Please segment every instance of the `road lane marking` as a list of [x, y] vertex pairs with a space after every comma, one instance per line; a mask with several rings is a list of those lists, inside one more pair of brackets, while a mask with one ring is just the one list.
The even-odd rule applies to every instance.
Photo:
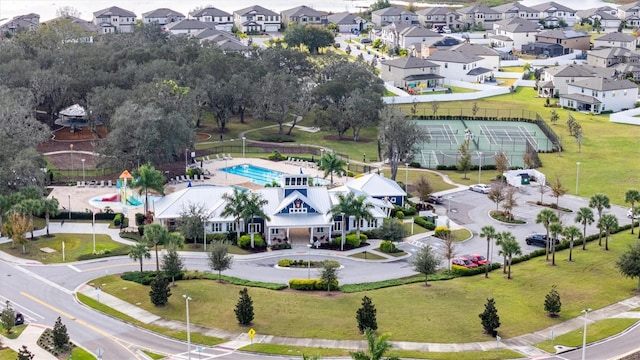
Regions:
[[87, 328], [110, 340], [119, 345], [134, 356], [134, 358], [139, 359], [138, 355], [137, 355], [129, 348], [135, 344], [129, 343], [120, 339], [115, 336], [110, 334], [103, 330], [71, 315], [31, 295], [24, 292], [20, 292], [20, 294], [45, 307]]
[[81, 272], [83, 271], [79, 269], [73, 265], [69, 264], [68, 266], [67, 264], [67, 267], [75, 271], [80, 273]]
[[65, 288], [57, 284], [50, 280], [43, 277], [20, 266], [17, 266], [14, 268], [26, 274], [47, 284], [69, 295], [73, 295], [73, 291]]

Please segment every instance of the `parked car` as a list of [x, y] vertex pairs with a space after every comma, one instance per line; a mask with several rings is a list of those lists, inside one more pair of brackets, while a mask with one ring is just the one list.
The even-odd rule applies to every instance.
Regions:
[[444, 203], [444, 199], [443, 196], [435, 195], [430, 195], [427, 200], [428, 203], [436, 204], [440, 205]]
[[[525, 239], [527, 245], [531, 245], [545, 247], [547, 242], [545, 234], [532, 234]], [[558, 239], [553, 239], [553, 240], [556, 245], [560, 243]]]
[[486, 194], [487, 194], [490, 192], [491, 188], [489, 185], [483, 184], [473, 184], [475, 185], [471, 185], [469, 189], [472, 191], [481, 193]]
[[462, 266], [470, 269], [472, 268], [476, 268], [479, 266], [467, 258], [462, 257], [460, 258], [453, 258], [451, 261], [452, 265]]
[[23, 325], [24, 323], [24, 317], [21, 313], [17, 312], [15, 315], [15, 326]]
[[636, 214], [634, 217], [633, 214], [633, 210], [634, 209], [630, 208], [627, 213], [627, 217], [630, 218], [633, 216], [634, 220], [635, 219], [640, 219], [640, 214]]
[[373, 43], [372, 42], [372, 40], [367, 38], [364, 38], [359, 41], [363, 44]]
[[336, 48], [340, 48], [341, 44], [339, 42], [335, 42], [333, 46]]
[[479, 266], [482, 266], [487, 264], [487, 259], [483, 255], [477, 254], [473, 254], [469, 255], [466, 255], [463, 257], [468, 259]]

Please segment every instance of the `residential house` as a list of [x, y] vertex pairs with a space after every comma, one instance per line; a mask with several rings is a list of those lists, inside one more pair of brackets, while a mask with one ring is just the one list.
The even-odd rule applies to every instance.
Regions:
[[246, 33], [277, 32], [281, 26], [281, 19], [280, 15], [259, 5], [255, 5], [243, 9], [234, 11], [233, 15], [235, 24], [240, 31]]
[[559, 29], [555, 29], [543, 31], [539, 33], [535, 36], [535, 41], [544, 43], [561, 45], [563, 49], [563, 54], [568, 54], [575, 50], [585, 51], [590, 49], [590, 36], [587, 32], [574, 30], [570, 28], [563, 28]]
[[552, 1], [532, 6], [530, 7], [538, 12], [538, 19], [543, 23], [545, 27], [555, 27], [563, 25], [563, 22], [567, 26], [572, 27], [577, 22], [576, 11], [570, 8]]
[[193, 12], [189, 15], [195, 19], [205, 23], [213, 23], [213, 28], [219, 30], [231, 32], [234, 24], [233, 17], [231, 14], [219, 9], [212, 7], [207, 7]]
[[577, 11], [576, 16], [578, 22], [591, 24], [595, 27], [596, 23], [600, 23], [598, 31], [602, 30], [606, 32], [610, 32], [617, 31], [620, 26], [622, 20], [618, 16], [618, 10], [609, 6], [605, 6], [603, 7]]
[[166, 8], [161, 8], [148, 12], [142, 14], [142, 24], [148, 24], [155, 23], [160, 25], [164, 25], [170, 23], [181, 21], [185, 19], [185, 17], [182, 13]]
[[210, 29], [214, 24], [202, 22], [195, 19], [185, 19], [178, 22], [169, 23], [163, 26], [163, 31], [167, 32], [173, 35], [184, 34], [192, 34], [200, 31], [206, 29]]
[[540, 77], [537, 83], [538, 93], [538, 97], [557, 97], [569, 93], [568, 86], [576, 82], [598, 76], [603, 77], [613, 77], [614, 71], [608, 71], [604, 68], [590, 65], [568, 64], [566, 65], [546, 68], [541, 72]]
[[537, 23], [539, 18], [539, 12], [533, 8], [529, 7], [523, 5], [518, 2], [509, 3], [493, 7], [491, 9], [499, 13], [501, 20], [505, 20], [517, 18], [529, 20]]
[[522, 50], [522, 45], [535, 41], [535, 35], [539, 32], [538, 27], [534, 22], [517, 17], [512, 18], [499, 21], [493, 24], [493, 33], [488, 36], [492, 44], [497, 47], [502, 48], [514, 49], [518, 51]]
[[459, 20], [460, 15], [450, 9], [443, 7], [430, 7], [432, 8], [427, 8], [416, 11], [418, 18], [418, 22], [423, 26], [430, 29], [447, 27], [452, 30], [458, 30], [462, 29], [462, 24]]
[[471, 55], [455, 50], [444, 50], [431, 53], [427, 60], [439, 65], [440, 74], [446, 79], [470, 82], [473, 83], [483, 83], [493, 76], [493, 70], [479, 66], [478, 63], [485, 60], [479, 56]]
[[636, 27], [640, 26], [640, 0], [639, 2], [635, 2], [619, 6], [618, 9], [618, 15], [623, 22], [629, 27]]
[[637, 39], [635, 36], [628, 34], [616, 32], [612, 32], [599, 37], [593, 40], [594, 48], [606, 47], [605, 48], [613, 47], [617, 47], [624, 48], [630, 50], [635, 50], [638, 44]]
[[410, 55], [415, 57], [426, 58], [432, 53], [436, 51], [448, 50], [462, 43], [463, 41], [456, 37], [446, 36], [443, 38], [427, 38], [424, 42], [416, 43], [412, 44], [408, 49]]
[[594, 77], [587, 79], [581, 80], [568, 85], [568, 93], [560, 96], [560, 102], [561, 106], [579, 111], [591, 112], [595, 114], [599, 114], [604, 111], [616, 112], [634, 108], [637, 101], [638, 93], [638, 88], [636, 84], [626, 79], [616, 80], [603, 77]]
[[9, 21], [5, 23], [0, 26], [0, 34], [8, 33], [15, 34], [21, 31], [24, 31], [37, 29], [40, 23], [40, 15], [33, 13], [28, 13], [30, 14], [15, 16]]
[[484, 45], [467, 43], [465, 42], [452, 48], [452, 50], [458, 51], [464, 54], [471, 56], [476, 56], [483, 59], [477, 62], [477, 66], [489, 69], [497, 72], [500, 67], [500, 54], [499, 52]]
[[229, 32], [210, 28], [206, 28], [192, 33], [192, 36], [200, 40], [201, 43], [210, 43], [214, 44], [224, 52], [249, 52], [250, 47], [241, 42], [236, 36]]
[[379, 37], [384, 45], [394, 48], [408, 48], [411, 44], [422, 42], [428, 39], [442, 39], [443, 35], [416, 25], [407, 25], [399, 23], [393, 23], [383, 27], [379, 33]]
[[640, 53], [636, 51], [617, 47], [619, 48], [603, 48], [590, 51], [587, 58], [587, 64], [598, 67], [612, 69], [619, 79], [626, 78], [633, 78], [634, 81], [640, 81]]
[[[364, 195], [367, 203], [372, 205], [370, 212], [373, 218], [371, 221], [361, 220], [360, 227], [363, 231], [381, 227], [384, 218], [388, 217], [398, 196], [397, 204], [401, 204], [405, 194], [394, 181], [393, 185], [374, 180], [370, 180], [364, 183], [358, 179], [348, 182], [344, 185], [330, 190], [322, 186], [309, 186], [309, 174], [283, 175], [281, 187], [264, 188], [256, 191], [267, 203], [261, 208], [268, 218], [255, 218], [240, 222], [240, 231], [261, 234], [268, 245], [285, 242], [292, 243], [291, 229], [303, 229], [309, 233], [301, 239], [303, 243], [330, 242], [332, 234], [341, 234], [342, 224], [346, 225], [344, 231], [351, 231], [356, 228], [355, 218], [343, 219], [339, 216], [334, 217], [331, 210], [338, 202], [338, 194], [354, 193], [358, 196]], [[154, 203], [155, 217], [161, 224], [173, 228], [183, 212], [191, 206], [198, 206], [205, 209], [207, 215], [205, 232], [222, 234], [237, 231], [235, 219], [221, 215], [228, 202], [224, 197], [233, 193], [233, 187], [201, 185], [186, 188], [167, 195]], [[382, 193], [390, 193], [383, 200], [377, 196]], [[371, 189], [370, 183], [384, 184]]]
[[136, 25], [136, 16], [133, 12], [114, 6], [110, 7], [93, 13], [94, 16], [93, 21], [94, 24], [100, 27], [100, 34], [117, 33], [132, 33]]
[[281, 12], [281, 16], [283, 27], [284, 29], [289, 24], [294, 23], [302, 25], [306, 25], [307, 24], [325, 26], [328, 24], [327, 14], [323, 12], [313, 9], [305, 5], [301, 5]]
[[47, 26], [58, 23], [63, 22], [68, 22], [72, 24], [85, 33], [83, 34], [76, 34], [78, 33], [70, 34], [69, 38], [63, 40], [64, 42], [77, 43], [92, 43], [95, 35], [99, 33], [100, 28], [92, 23], [93, 22], [88, 21], [68, 15], [53, 19], [49, 21], [42, 23], [41, 26]]
[[406, 25], [419, 24], [418, 20], [418, 16], [416, 13], [397, 7], [389, 7], [387, 8], [381, 9], [373, 11], [371, 17], [373, 22], [375, 26], [380, 27], [393, 23], [397, 23]]
[[393, 205], [403, 206], [407, 193], [394, 181], [379, 174], [372, 173], [347, 181], [344, 185], [345, 187], [368, 195], [375, 199], [383, 200], [392, 204]]
[[534, 42], [530, 43], [524, 44], [521, 47], [521, 52], [528, 55], [533, 55], [539, 58], [555, 57], [565, 55], [565, 51], [562, 45], [543, 42]]
[[490, 8], [483, 4], [476, 4], [471, 6], [456, 10], [456, 11], [460, 16], [460, 22], [464, 23], [469, 28], [473, 26], [481, 26], [486, 29], [491, 29], [493, 23], [500, 20], [500, 13]]
[[338, 27], [338, 32], [343, 33], [350, 33], [354, 31], [361, 31], [368, 28], [369, 26], [373, 27], [375, 24], [361, 17], [351, 13], [347, 12], [341, 12], [343, 13], [338, 13], [327, 15], [327, 20], [329, 24], [334, 24]]
[[418, 88], [422, 91], [431, 91], [429, 89], [433, 89], [442, 88], [444, 76], [439, 75], [439, 65], [427, 60], [411, 56], [407, 56], [385, 61], [381, 66], [381, 79], [387, 83], [393, 83], [394, 86], [403, 89]]

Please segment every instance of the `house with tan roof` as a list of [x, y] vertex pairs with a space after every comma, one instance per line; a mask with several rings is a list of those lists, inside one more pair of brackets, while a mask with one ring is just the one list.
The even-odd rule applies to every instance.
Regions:
[[587, 32], [574, 30], [570, 28], [558, 28], [560, 29], [555, 29], [543, 31], [535, 35], [535, 41], [544, 43], [561, 45], [563, 49], [563, 54], [568, 54], [575, 50], [586, 51], [590, 49], [590, 36]]
[[136, 15], [134, 12], [114, 6], [97, 11], [93, 13], [93, 23], [99, 27], [101, 34], [116, 33], [128, 33], [133, 32], [136, 25]]

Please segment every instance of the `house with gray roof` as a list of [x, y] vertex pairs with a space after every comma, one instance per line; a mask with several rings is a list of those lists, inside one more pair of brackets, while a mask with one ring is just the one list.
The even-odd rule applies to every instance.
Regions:
[[136, 25], [136, 16], [134, 12], [114, 6], [108, 8], [97, 11], [93, 13], [93, 23], [99, 27], [101, 34], [116, 33], [132, 33]]
[[636, 27], [640, 26], [640, 1], [635, 2], [619, 6], [618, 9], [618, 17], [622, 20], [624, 20], [627, 26], [632, 27]]
[[535, 22], [517, 17], [512, 18], [499, 21], [493, 24], [493, 34], [489, 34], [490, 42], [495, 46], [501, 48], [510, 48], [510, 50], [514, 49], [518, 51], [522, 50], [522, 45], [535, 41], [535, 36], [539, 31], [539, 26]]
[[403, 48], [407, 48], [413, 44], [425, 41], [428, 39], [442, 39], [443, 35], [417, 25], [408, 25], [400, 23], [392, 23], [381, 28], [379, 33], [375, 34], [382, 42], [386, 46], [394, 48], [396, 47]]
[[418, 22], [423, 26], [430, 29], [434, 28], [447, 27], [452, 30], [461, 30], [463, 24], [460, 20], [460, 14], [445, 7], [430, 7], [432, 8], [427, 8], [416, 11], [418, 18]]
[[415, 43], [409, 46], [408, 50], [410, 55], [416, 57], [427, 58], [432, 52], [438, 51], [449, 50], [458, 45], [464, 42], [457, 37], [445, 36], [442, 38], [429, 38], [425, 41], [419, 43]]
[[281, 11], [281, 16], [283, 28], [286, 28], [289, 24], [293, 23], [303, 25], [309, 24], [314, 25], [326, 26], [328, 23], [327, 14], [324, 12], [316, 10], [305, 5], [301, 5], [293, 8]]
[[595, 48], [606, 48], [615, 47], [624, 48], [630, 50], [635, 50], [638, 44], [637, 39], [635, 36], [629, 34], [616, 32], [612, 32], [594, 39], [593, 43]]
[[213, 44], [224, 52], [249, 52], [250, 47], [241, 42], [236, 36], [229, 32], [215, 29], [213, 28], [207, 28], [192, 33], [193, 37], [198, 39], [202, 44], [208, 43]]
[[385, 61], [381, 66], [381, 77], [385, 83], [393, 83], [394, 86], [404, 89], [416, 88], [422, 91], [429, 91], [442, 88], [444, 77], [439, 74], [439, 65], [428, 60], [411, 56], [407, 56]]
[[371, 27], [376, 26], [373, 23], [361, 17], [351, 13], [347, 12], [338, 13], [327, 15], [327, 21], [329, 24], [333, 24], [337, 26], [338, 32], [343, 33], [350, 33], [354, 31], [354, 30], [361, 31], [365, 29], [370, 26]]
[[163, 25], [174, 22], [177, 22], [185, 19], [185, 17], [182, 13], [166, 8], [160, 8], [142, 14], [142, 24], [148, 24], [155, 23], [161, 25]]
[[482, 60], [478, 62], [478, 66], [490, 69], [497, 72], [500, 67], [500, 53], [495, 50], [483, 45], [464, 42], [458, 45], [453, 47], [452, 50], [455, 50], [467, 55], [480, 57]]
[[177, 22], [168, 23], [162, 27], [163, 31], [164, 31], [172, 35], [187, 34], [192, 34], [205, 29], [210, 29], [213, 25], [209, 23], [202, 22], [195, 19], [184, 19], [184, 20]]
[[640, 81], [640, 53], [635, 50], [630, 50], [625, 48], [615, 47], [613, 48], [603, 48], [590, 51], [587, 58], [587, 63], [592, 66], [603, 68], [611, 69], [616, 72], [619, 79], [632, 77], [634, 81]]
[[439, 65], [440, 74], [447, 79], [477, 83], [483, 83], [491, 78], [494, 70], [482, 67], [479, 65], [484, 59], [481, 57], [456, 50], [444, 50], [431, 53], [427, 60]]
[[563, 49], [563, 54], [568, 54], [576, 50], [586, 51], [590, 49], [590, 34], [584, 31], [580, 31], [569, 28], [558, 28], [560, 29], [555, 29], [543, 31], [535, 35], [535, 41], [544, 43], [561, 45]]
[[600, 24], [600, 28], [595, 30], [609, 32], [617, 31], [622, 21], [617, 15], [618, 9], [608, 6], [577, 11], [576, 14], [577, 21], [581, 23], [586, 23], [595, 25], [597, 20]]
[[68, 22], [81, 29], [84, 33], [77, 37], [78, 34], [76, 33], [66, 39], [62, 40], [65, 42], [74, 43], [92, 43], [94, 39], [94, 36], [98, 35], [100, 28], [89, 21], [68, 15], [60, 17], [48, 21], [41, 24], [41, 26], [47, 26], [58, 23], [63, 22]]
[[258, 5], [254, 5], [249, 7], [234, 11], [233, 13], [234, 23], [241, 32], [248, 33], [277, 32], [281, 26], [281, 15], [275, 12]]
[[562, 107], [575, 110], [599, 114], [605, 111], [617, 112], [634, 108], [637, 101], [638, 91], [637, 84], [625, 79], [620, 80], [603, 77], [594, 77], [574, 82], [568, 85], [568, 93], [560, 96], [560, 103]]
[[476, 25], [480, 25], [487, 29], [491, 29], [494, 22], [501, 20], [501, 14], [483, 4], [475, 4], [470, 6], [456, 10], [456, 11], [460, 16], [460, 21], [468, 27]]
[[576, 14], [576, 10], [570, 8], [552, 1], [532, 6], [530, 7], [539, 12], [538, 19], [543, 20], [546, 27], [559, 26], [561, 25], [561, 21], [571, 28], [577, 21]]
[[533, 8], [525, 6], [518, 2], [512, 2], [492, 7], [491, 9], [499, 13], [501, 20], [505, 20], [517, 18], [523, 19], [535, 22], [537, 23], [539, 16], [539, 12]]
[[381, 27], [393, 23], [403, 24], [406, 25], [419, 24], [418, 19], [418, 15], [411, 11], [406, 10], [402, 8], [393, 6], [390, 7], [373, 11], [371, 15], [372, 21], [377, 27]]
[[191, 17], [202, 22], [209, 23], [213, 23], [213, 28], [218, 30], [227, 31], [231, 31], [233, 27], [234, 22], [233, 17], [230, 13], [224, 11], [213, 7], [207, 7], [202, 9], [194, 11], [190, 14]]
[[607, 70], [606, 68], [589, 65], [575, 64], [569, 64], [565, 65], [547, 68], [541, 72], [539, 80], [537, 81], [538, 97], [557, 97], [568, 93], [568, 86], [578, 81], [595, 77], [602, 77], [615, 78], [617, 74], [614, 70]]
[[14, 34], [20, 31], [34, 30], [37, 29], [40, 23], [40, 15], [33, 13], [28, 13], [30, 14], [15, 16], [9, 21], [5, 23], [0, 26], [0, 34], [9, 33]]

